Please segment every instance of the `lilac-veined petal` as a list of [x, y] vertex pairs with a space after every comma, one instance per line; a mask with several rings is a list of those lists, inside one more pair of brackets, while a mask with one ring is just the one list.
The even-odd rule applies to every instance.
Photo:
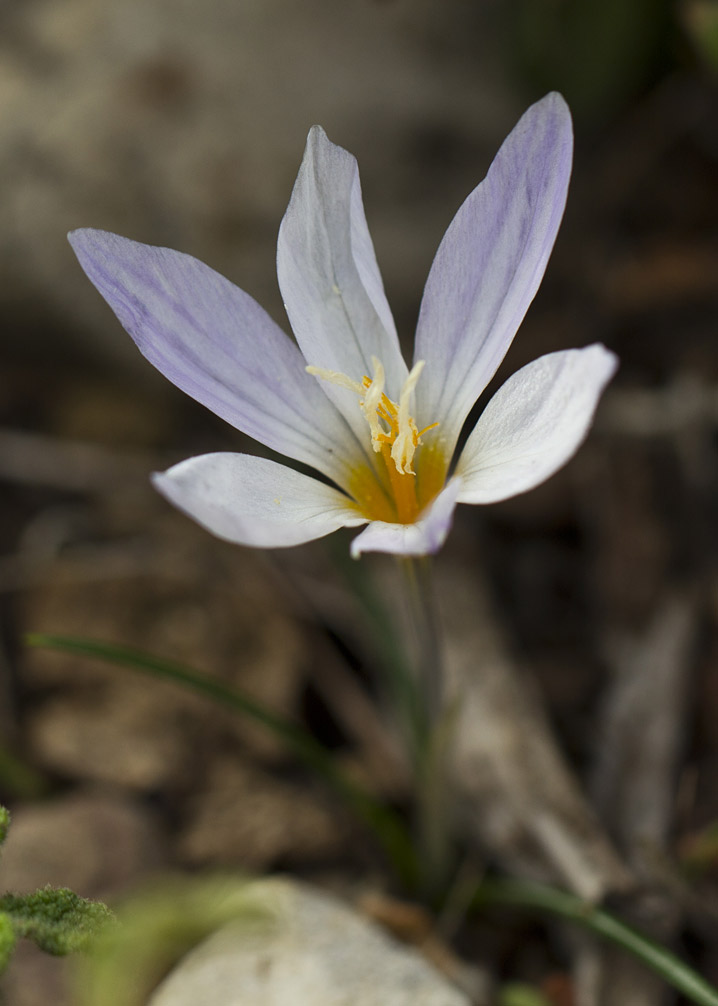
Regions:
[[442, 437], [452, 449], [466, 416], [500, 364], [540, 284], [564, 210], [572, 161], [572, 130], [569, 110], [561, 96], [553, 92], [528, 109], [501, 147], [484, 181], [465, 200], [444, 236], [430, 270], [421, 306], [414, 358], [427, 360], [424, 375], [417, 389], [417, 422], [421, 426], [438, 420]]
[[[313, 127], [309, 134], [303, 160], [279, 234], [277, 256], [278, 280], [292, 329], [309, 364], [346, 375], [359, 383], [364, 375], [373, 376], [372, 355], [378, 358], [385, 368], [387, 393], [395, 400], [407, 373], [364, 214], [356, 158], [329, 141], [321, 127]], [[338, 405], [359, 435], [365, 434], [367, 428], [357, 406], [356, 396], [342, 387], [322, 382], [323, 391]]]
[[154, 486], [172, 503], [218, 537], [239, 544], [260, 547], [284, 547], [297, 545], [326, 535], [343, 526], [356, 526], [366, 522], [343, 494], [330, 486], [268, 459], [243, 454], [214, 453], [188, 459], [153, 477]]
[[598, 343], [585, 348], [556, 352], [539, 358], [512, 375], [491, 399], [470, 436], [455, 469], [463, 482], [458, 502], [480, 504], [498, 502], [532, 489], [552, 475], [571, 458], [587, 434], [601, 393], [615, 372], [618, 362], [616, 356]]
[[354, 558], [358, 558], [363, 552], [381, 552], [409, 556], [418, 556], [436, 553], [441, 548], [451, 527], [454, 511], [461, 488], [461, 478], [453, 478], [413, 524], [403, 524], [374, 521], [352, 541], [351, 553]]
[[363, 456], [360, 446], [343, 419], [304, 368], [306, 363], [297, 347], [251, 297], [215, 271], [189, 255], [159, 247], [149, 246], [103, 231], [87, 229], [72, 232], [68, 238], [84, 270], [145, 356], [175, 385], [235, 427], [274, 450], [313, 466], [344, 485], [346, 464]]

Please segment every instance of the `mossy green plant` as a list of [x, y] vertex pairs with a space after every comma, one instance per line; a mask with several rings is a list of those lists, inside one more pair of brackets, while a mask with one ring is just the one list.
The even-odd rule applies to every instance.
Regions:
[[[68, 889], [48, 886], [27, 894], [7, 893], [0, 897], [0, 975], [7, 968], [18, 938], [29, 938], [47, 953], [59, 956], [86, 949], [97, 934], [112, 921], [113, 915], [109, 908], [101, 902], [85, 899]], [[0, 805], [0, 846], [4, 843], [9, 832], [11, 818], [8, 810]]]

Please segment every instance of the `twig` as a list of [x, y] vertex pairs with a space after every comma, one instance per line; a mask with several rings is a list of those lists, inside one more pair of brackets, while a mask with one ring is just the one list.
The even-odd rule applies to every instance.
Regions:
[[[687, 597], [669, 596], [662, 602], [644, 636], [615, 647], [612, 660], [614, 671], [597, 745], [597, 756], [593, 788], [596, 805], [623, 853], [645, 889], [633, 896], [624, 909], [630, 920], [661, 943], [670, 942], [680, 922], [680, 909], [667, 891], [661, 889], [658, 863], [663, 861], [670, 828], [680, 752], [684, 734], [689, 662], [696, 628], [696, 609]], [[579, 1001], [604, 1006], [621, 1001], [636, 1006], [656, 1006], [665, 992], [659, 980], [626, 955], [611, 949], [589, 945], [580, 953], [577, 974]]]
[[449, 688], [460, 710], [452, 765], [456, 786], [463, 807], [465, 831], [483, 846], [511, 873], [541, 879], [559, 880], [587, 901], [599, 901], [607, 892], [625, 890], [631, 879], [584, 797], [555, 743], [538, 695], [512, 663], [474, 569], [469, 574], [453, 567], [437, 594], [446, 600], [444, 610], [447, 670], [452, 679]]

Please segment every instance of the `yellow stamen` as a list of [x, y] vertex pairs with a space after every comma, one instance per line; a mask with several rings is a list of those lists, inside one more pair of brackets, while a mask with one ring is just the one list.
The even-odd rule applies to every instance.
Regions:
[[373, 447], [376, 453], [381, 450], [381, 444], [385, 435], [380, 424], [380, 412], [382, 401], [385, 397], [383, 392], [385, 381], [385, 372], [383, 366], [376, 357], [372, 357], [372, 363], [374, 370], [374, 377], [366, 388], [367, 377], [363, 382], [366, 392], [360, 402], [360, 407], [370, 427]]
[[310, 365], [305, 368], [307, 373], [352, 391], [361, 396], [364, 390], [362, 385], [348, 377], [342, 373]]
[[[355, 499], [371, 519], [388, 520], [383, 510], [389, 501], [384, 494], [388, 489], [398, 522], [407, 524], [415, 521], [419, 513], [435, 494], [427, 499], [422, 491], [420, 504], [417, 492], [417, 483], [413, 464], [416, 451], [421, 442], [421, 435], [440, 425], [433, 422], [420, 431], [410, 412], [411, 398], [424, 366], [424, 361], [418, 361], [408, 375], [400, 392], [398, 405], [385, 394], [385, 369], [377, 357], [372, 357], [373, 378], [364, 375], [360, 383], [342, 373], [313, 366], [306, 367], [307, 372], [353, 392], [359, 396], [359, 406], [369, 426], [373, 450], [381, 455], [389, 482], [379, 494], [387, 503], [382, 503], [370, 486], [369, 468], [365, 474], [358, 473]], [[432, 489], [436, 479], [430, 478]]]
[[391, 456], [399, 472], [405, 474], [414, 474], [412, 466], [413, 457], [419, 441], [419, 436], [415, 421], [409, 414], [410, 399], [425, 363], [422, 359], [416, 363], [409, 374], [401, 391], [396, 421], [397, 430], [391, 450]]

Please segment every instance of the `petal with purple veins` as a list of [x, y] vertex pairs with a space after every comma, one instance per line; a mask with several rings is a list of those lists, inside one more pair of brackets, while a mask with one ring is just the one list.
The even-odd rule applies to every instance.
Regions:
[[572, 131], [570, 114], [562, 97], [553, 92], [527, 110], [501, 147], [483, 182], [465, 200], [444, 236], [430, 270], [421, 307], [416, 340], [415, 359], [426, 359], [425, 374], [417, 390], [417, 420], [421, 426], [438, 420], [446, 451], [453, 448], [466, 416], [500, 364], [540, 284], [564, 211], [572, 159]]
[[68, 237], [83, 268], [142, 352], [172, 383], [238, 429], [276, 451], [315, 467], [342, 485], [346, 483], [346, 466], [361, 459], [363, 452], [355, 436], [313, 378], [305, 372], [305, 362], [297, 347], [250, 296], [194, 257], [168, 249], [145, 245], [107, 232], [89, 229], [73, 231]]

